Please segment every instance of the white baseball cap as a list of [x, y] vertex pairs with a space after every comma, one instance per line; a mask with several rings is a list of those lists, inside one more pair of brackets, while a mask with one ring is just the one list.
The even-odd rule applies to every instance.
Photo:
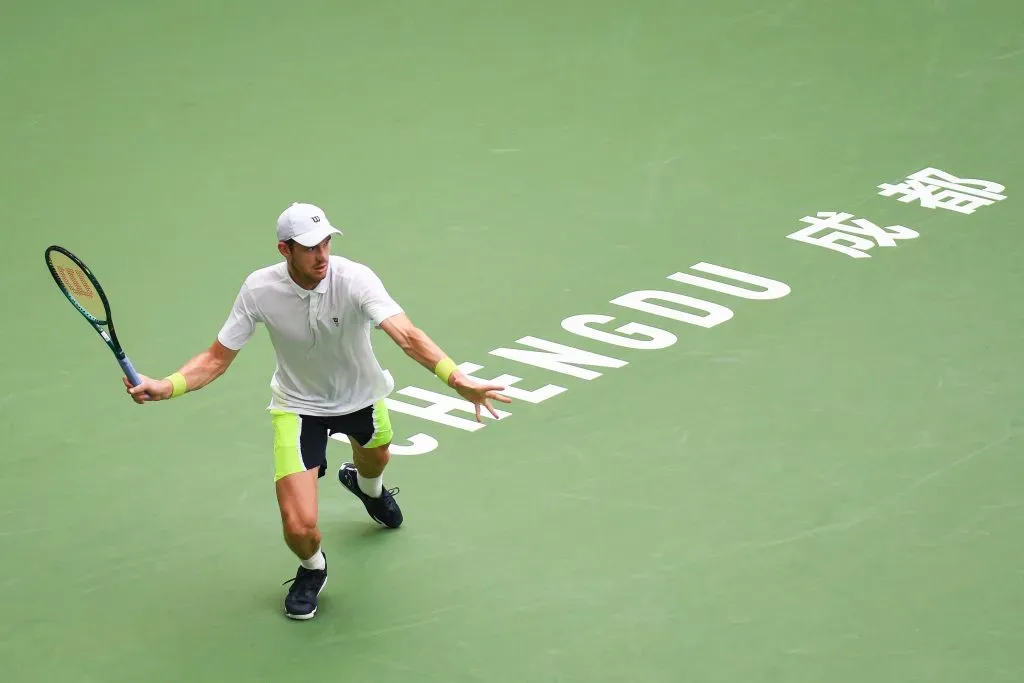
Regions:
[[312, 204], [295, 202], [291, 204], [279, 217], [277, 223], [277, 235], [278, 241], [286, 241], [292, 239], [304, 246], [311, 247], [315, 246], [331, 235], [336, 233], [340, 235], [341, 231], [333, 227], [328, 220], [323, 210]]

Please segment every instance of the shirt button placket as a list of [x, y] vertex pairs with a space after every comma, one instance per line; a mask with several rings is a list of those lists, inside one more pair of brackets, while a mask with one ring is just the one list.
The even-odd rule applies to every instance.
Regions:
[[319, 301], [319, 296], [316, 292], [311, 292], [309, 298], [308, 323], [314, 347], [318, 341], [317, 326], [316, 322], [318, 317]]

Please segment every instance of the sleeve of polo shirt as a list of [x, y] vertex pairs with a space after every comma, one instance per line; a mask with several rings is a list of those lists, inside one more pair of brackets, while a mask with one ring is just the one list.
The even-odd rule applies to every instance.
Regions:
[[403, 312], [402, 308], [387, 292], [380, 278], [370, 268], [365, 268], [360, 277], [360, 295], [359, 304], [361, 309], [376, 328], [388, 318]]
[[240, 350], [254, 333], [256, 324], [259, 320], [251, 292], [247, 283], [243, 284], [235, 300], [229, 315], [218, 334], [218, 341], [224, 346], [232, 350]]

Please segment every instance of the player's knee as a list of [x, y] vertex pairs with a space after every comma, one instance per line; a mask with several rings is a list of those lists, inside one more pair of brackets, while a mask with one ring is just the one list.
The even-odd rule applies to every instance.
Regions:
[[309, 538], [315, 536], [316, 526], [316, 519], [300, 513], [284, 514], [283, 523], [283, 529], [284, 535], [288, 538]]

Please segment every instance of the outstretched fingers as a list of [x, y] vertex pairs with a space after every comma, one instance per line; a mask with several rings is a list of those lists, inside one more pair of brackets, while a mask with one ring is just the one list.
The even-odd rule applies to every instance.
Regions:
[[493, 418], [500, 419], [498, 413], [490, 401], [495, 400], [505, 403], [512, 403], [511, 399], [497, 392], [504, 390], [505, 386], [493, 385], [488, 385], [481, 388], [483, 396], [482, 400], [476, 406], [477, 420], [482, 422], [480, 408], [481, 404], [486, 408]]

